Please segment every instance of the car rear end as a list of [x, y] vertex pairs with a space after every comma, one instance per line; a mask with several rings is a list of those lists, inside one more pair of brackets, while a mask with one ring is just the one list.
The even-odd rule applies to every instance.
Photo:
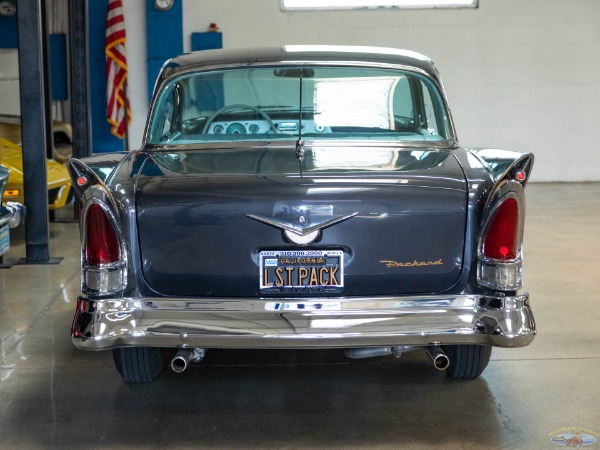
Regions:
[[[82, 292], [71, 331], [76, 345], [85, 349], [114, 349], [116, 366], [127, 381], [149, 381], [159, 374], [156, 348], [179, 348], [171, 364], [179, 372], [212, 348], [343, 348], [349, 357], [360, 358], [425, 349], [436, 367], [459, 379], [479, 376], [488, 362], [492, 346], [519, 347], [532, 341], [536, 330], [526, 294], [520, 294], [524, 208], [523, 181], [515, 178], [526, 160], [516, 160], [504, 174], [494, 174], [482, 156], [457, 146], [445, 99], [433, 68], [424, 60], [408, 59], [416, 65], [325, 63], [309, 59], [304, 65], [264, 63], [254, 68], [190, 68], [160, 77], [149, 119], [145, 147], [129, 155], [103, 180], [83, 162], [71, 160], [71, 176], [82, 201]], [[373, 97], [380, 107], [368, 108]]]

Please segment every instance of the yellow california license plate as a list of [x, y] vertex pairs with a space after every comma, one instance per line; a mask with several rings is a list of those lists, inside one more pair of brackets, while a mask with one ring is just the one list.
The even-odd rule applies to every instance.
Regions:
[[343, 291], [344, 284], [343, 275], [343, 252], [338, 250], [306, 250], [290, 251], [277, 250], [273, 251], [260, 251], [260, 292], [267, 294], [322, 293], [339, 293]]

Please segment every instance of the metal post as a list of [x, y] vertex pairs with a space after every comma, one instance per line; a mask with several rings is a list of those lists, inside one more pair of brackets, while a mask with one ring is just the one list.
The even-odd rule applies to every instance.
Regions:
[[[88, 5], [87, 0], [70, 0], [69, 5], [69, 23], [71, 58], [70, 64], [71, 74], [71, 112], [73, 131], [73, 156], [79, 158], [91, 155], [92, 146], [90, 109], [89, 88], [89, 80], [88, 75], [89, 71], [87, 38], [88, 34]], [[73, 219], [77, 220], [79, 215], [79, 201], [76, 196], [73, 211]]]
[[20, 90], [24, 181], [24, 198], [27, 209], [27, 218], [25, 223], [26, 255], [25, 264], [54, 263], [49, 256], [49, 232], [46, 156], [48, 128], [51, 130], [50, 118], [46, 114], [46, 102], [47, 96], [45, 87], [46, 67], [44, 63], [44, 40], [48, 38], [43, 32], [42, 20], [44, 19], [40, 0], [19, 0], [17, 7], [17, 26], [19, 41], [19, 56]]
[[49, 36], [47, 22], [47, 15], [46, 0], [40, 0], [41, 10], [41, 35], [43, 74], [42, 80], [44, 84], [43, 87], [43, 106], [47, 123], [45, 123], [46, 153], [46, 158], [54, 159], [53, 151], [54, 143], [52, 124], [52, 107], [51, 84], [50, 56], [49, 51]]
[[90, 111], [89, 88], [89, 80], [88, 75], [89, 71], [87, 37], [88, 26], [87, 13], [88, 15], [87, 0], [70, 0], [69, 5], [71, 64], [71, 97], [74, 157], [79, 158], [91, 155], [92, 144]]

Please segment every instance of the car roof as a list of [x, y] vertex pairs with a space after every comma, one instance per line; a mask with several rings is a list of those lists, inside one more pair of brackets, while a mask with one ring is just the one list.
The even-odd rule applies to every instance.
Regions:
[[417, 68], [423, 71], [432, 78], [439, 82], [439, 74], [432, 60], [426, 56], [414, 51], [382, 47], [326, 45], [283, 45], [274, 47], [207, 50], [187, 53], [171, 59], [165, 62], [157, 83], [179, 72], [213, 66], [229, 66], [278, 63], [333, 62], [341, 63], [346, 62], [396, 65]]

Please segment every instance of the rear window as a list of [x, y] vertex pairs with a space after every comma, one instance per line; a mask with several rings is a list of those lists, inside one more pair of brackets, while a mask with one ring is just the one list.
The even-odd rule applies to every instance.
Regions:
[[297, 139], [300, 134], [307, 139], [417, 141], [442, 141], [452, 139], [447, 111], [436, 86], [426, 77], [407, 71], [372, 68], [313, 66], [280, 66], [221, 70], [188, 74], [172, 80], [164, 86], [153, 109], [148, 142], [152, 144], [184, 144], [221, 141], [264, 141]]

